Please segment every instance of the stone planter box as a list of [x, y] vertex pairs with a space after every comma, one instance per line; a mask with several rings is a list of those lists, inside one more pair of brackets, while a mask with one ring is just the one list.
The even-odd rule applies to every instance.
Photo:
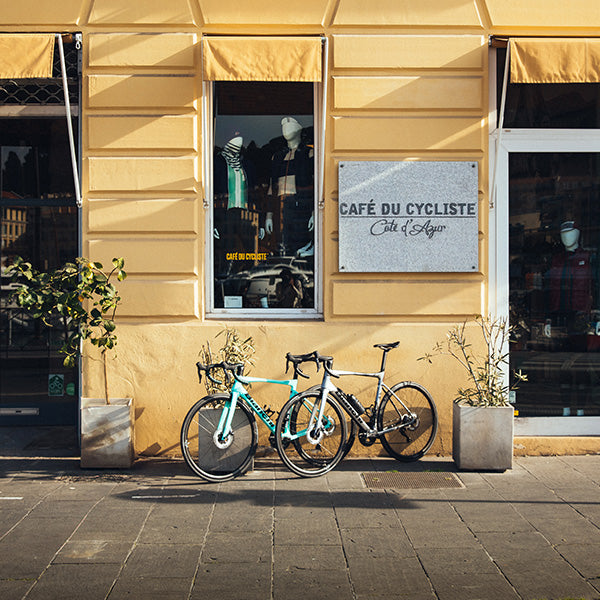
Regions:
[[105, 399], [81, 398], [81, 468], [127, 468], [132, 466], [134, 459], [133, 429], [134, 415], [132, 398], [110, 400], [111, 404], [107, 405]]
[[453, 458], [459, 470], [503, 471], [512, 468], [514, 425], [514, 407], [476, 407], [457, 404], [453, 404]]

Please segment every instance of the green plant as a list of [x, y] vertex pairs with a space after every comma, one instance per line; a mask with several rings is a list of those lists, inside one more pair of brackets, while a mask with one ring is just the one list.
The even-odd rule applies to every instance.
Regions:
[[438, 342], [432, 351], [418, 360], [426, 360], [431, 363], [434, 356], [443, 355], [451, 356], [466, 370], [470, 386], [458, 389], [455, 402], [475, 406], [509, 406], [509, 392], [517, 388], [519, 383], [527, 380], [527, 376], [520, 371], [514, 371], [514, 384], [505, 383], [506, 366], [508, 365], [508, 346], [511, 329], [506, 319], [477, 316], [474, 321], [478, 326], [477, 330], [482, 337], [483, 347], [488, 351], [476, 356], [472, 351], [472, 347], [467, 338], [467, 330], [468, 320], [449, 329], [445, 342]]
[[[225, 336], [224, 344], [218, 351], [213, 352], [209, 342], [202, 346], [200, 353], [201, 360], [204, 364], [208, 364], [220, 362], [237, 363], [242, 363], [246, 367], [254, 364], [253, 356], [255, 352], [254, 343], [252, 337], [244, 339], [235, 328], [226, 327], [214, 337]], [[220, 372], [214, 372], [210, 375], [220, 383], [216, 384], [207, 377], [204, 380], [206, 389], [208, 394], [212, 394], [220, 392], [229, 392], [233, 383], [234, 382], [227, 378], [224, 372], [221, 369]]]
[[106, 400], [109, 404], [106, 352], [115, 348], [117, 341], [115, 319], [116, 310], [121, 299], [111, 280], [114, 276], [119, 281], [123, 281], [126, 277], [123, 258], [113, 258], [111, 271], [105, 272], [102, 264], [79, 257], [72, 263], [67, 263], [61, 267], [46, 272], [40, 271], [18, 256], [9, 268], [12, 280], [21, 284], [10, 297], [21, 307], [50, 327], [62, 327], [64, 334], [60, 352], [65, 354], [64, 365], [68, 367], [74, 366], [77, 358], [80, 354], [83, 340], [87, 340], [100, 349], [103, 361], [104, 381]]

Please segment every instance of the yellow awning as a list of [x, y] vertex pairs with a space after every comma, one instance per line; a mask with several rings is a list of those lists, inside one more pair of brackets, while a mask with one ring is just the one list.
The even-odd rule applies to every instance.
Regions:
[[600, 38], [510, 38], [510, 83], [595, 83], [600, 82]]
[[52, 75], [55, 34], [0, 34], [0, 79], [48, 78]]
[[322, 81], [321, 37], [203, 37], [203, 75], [205, 80], [222, 81], [296, 81], [311, 82]]

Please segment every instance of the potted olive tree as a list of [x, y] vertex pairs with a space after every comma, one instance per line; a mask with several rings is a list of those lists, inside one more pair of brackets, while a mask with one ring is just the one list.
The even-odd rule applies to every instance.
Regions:
[[[526, 376], [519, 371], [514, 373], [514, 384], [507, 383], [508, 349], [511, 328], [505, 319], [479, 316], [475, 320], [472, 328], [468, 328], [468, 320], [448, 330], [446, 341], [437, 344], [432, 351], [421, 358], [431, 362], [434, 355], [448, 355], [460, 364], [466, 372], [469, 385], [457, 391], [453, 407], [453, 458], [458, 468], [466, 470], [496, 470], [501, 471], [512, 468], [514, 420], [514, 410], [509, 401], [509, 393], [522, 381], [526, 381]], [[477, 352], [469, 341], [467, 332], [478, 338], [475, 348], [481, 348], [481, 352]]]
[[133, 463], [133, 412], [132, 399], [110, 399], [107, 366], [108, 352], [114, 350], [117, 342], [115, 316], [121, 298], [112, 282], [114, 278], [122, 282], [126, 277], [123, 258], [113, 258], [111, 270], [105, 271], [102, 264], [79, 257], [74, 262], [46, 272], [37, 271], [30, 263], [20, 258], [16, 259], [11, 267], [12, 278], [21, 285], [13, 294], [14, 300], [34, 317], [42, 320], [51, 327], [63, 327], [63, 341], [60, 351], [65, 355], [64, 366], [74, 367], [86, 341], [99, 348], [103, 365], [104, 399], [81, 398], [81, 467], [127, 467]]

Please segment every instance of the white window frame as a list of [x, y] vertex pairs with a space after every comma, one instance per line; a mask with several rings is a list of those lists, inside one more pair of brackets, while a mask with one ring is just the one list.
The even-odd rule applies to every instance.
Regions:
[[322, 103], [323, 85], [318, 83], [313, 83], [314, 163], [314, 241], [315, 248], [314, 259], [314, 308], [260, 308], [244, 309], [214, 308], [214, 301], [213, 206], [213, 184], [212, 177], [213, 169], [214, 129], [213, 110], [214, 82], [206, 80], [203, 84], [203, 153], [204, 159], [203, 164], [205, 227], [205, 294], [206, 302], [205, 315], [207, 319], [219, 319], [225, 316], [238, 319], [281, 320], [321, 319], [323, 315], [322, 252], [322, 215], [323, 205], [321, 195], [323, 187], [324, 168], [322, 134]]
[[[514, 152], [549, 153], [600, 153], [600, 129], [503, 129], [501, 133], [496, 126], [497, 121], [496, 100], [496, 51], [490, 55], [490, 90], [491, 108], [489, 118], [494, 127], [490, 134], [490, 174], [495, 171], [495, 195], [489, 189], [489, 197], [495, 199], [489, 210], [489, 310], [491, 314], [508, 319], [509, 315], [509, 154]], [[600, 436], [600, 416], [584, 417], [516, 417], [514, 433], [517, 436]], [[494, 184], [490, 175], [490, 185]], [[508, 381], [508, 369], [505, 376]]]

